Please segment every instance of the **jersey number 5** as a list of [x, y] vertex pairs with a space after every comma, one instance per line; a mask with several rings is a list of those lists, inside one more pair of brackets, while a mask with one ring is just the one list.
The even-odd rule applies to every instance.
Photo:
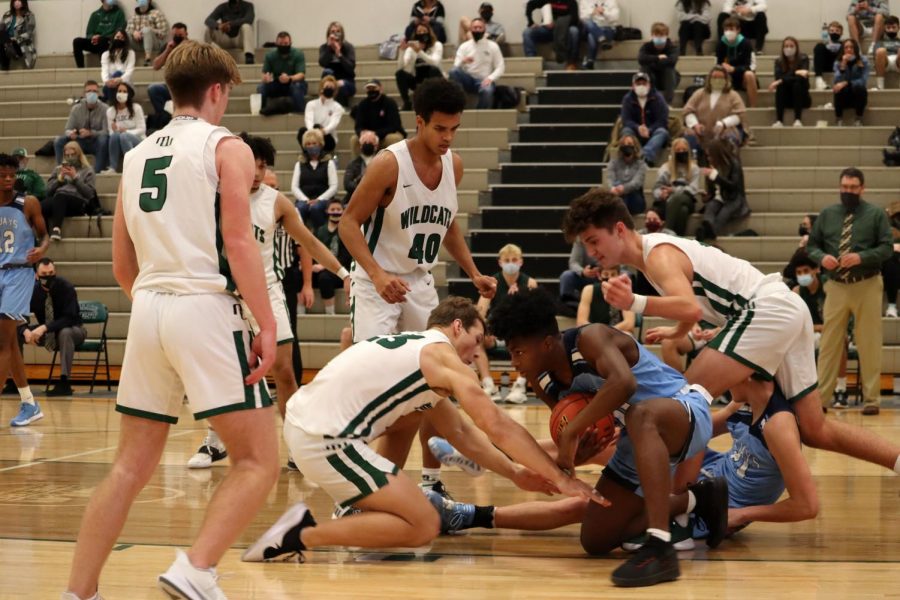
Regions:
[[441, 243], [441, 235], [436, 233], [428, 236], [426, 241], [426, 235], [421, 233], [414, 236], [408, 256], [408, 258], [416, 260], [419, 265], [424, 262], [433, 263], [437, 257]]
[[424, 336], [416, 334], [405, 334], [395, 336], [376, 338], [375, 341], [378, 345], [390, 350], [398, 348], [406, 344], [408, 341], [422, 339]]
[[169, 167], [174, 157], [170, 155], [152, 159], [148, 159], [145, 164], [141, 184], [141, 189], [150, 191], [141, 191], [139, 198], [139, 206], [145, 212], [153, 212], [161, 210], [167, 198], [167, 175], [159, 172]]

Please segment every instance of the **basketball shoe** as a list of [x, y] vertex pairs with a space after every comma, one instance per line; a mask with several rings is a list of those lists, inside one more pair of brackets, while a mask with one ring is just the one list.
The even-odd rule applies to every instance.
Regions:
[[296, 504], [283, 514], [275, 524], [271, 527], [252, 545], [241, 555], [241, 560], [245, 562], [304, 562], [302, 551], [306, 549], [300, 539], [302, 530], [307, 527], [315, 526], [316, 522], [306, 505], [302, 502]]
[[433, 490], [422, 490], [429, 502], [436, 508], [441, 520], [441, 534], [452, 534], [457, 533], [461, 530], [471, 527], [475, 516], [476, 506], [469, 503], [457, 502], [446, 498]]
[[176, 550], [176, 558], [167, 571], [158, 577], [158, 584], [161, 590], [168, 594], [170, 598], [189, 600], [228, 600], [217, 584], [218, 577], [214, 568], [198, 569], [192, 565], [186, 553], [180, 550]]
[[514, 383], [511, 388], [505, 399], [505, 402], [516, 404], [524, 404], [527, 400], [527, 380], [523, 377], [519, 376]]
[[456, 466], [471, 476], [476, 477], [483, 474], [483, 468], [477, 463], [471, 459], [465, 456], [457, 450], [445, 439], [437, 436], [432, 436], [428, 441], [428, 446], [433, 456], [445, 466]]
[[[67, 591], [62, 593], [61, 600], [82, 600], [81, 598], [72, 592]], [[93, 595], [83, 600], [103, 600], [98, 591], [98, 592]]]
[[709, 479], [705, 479], [687, 487], [695, 495], [696, 505], [694, 509], [694, 514], [705, 522], [709, 531], [706, 541], [708, 547], [715, 548], [723, 541], [727, 534], [728, 506], [728, 487], [727, 480], [721, 476]]
[[612, 573], [611, 578], [614, 585], [621, 587], [643, 587], [674, 580], [680, 576], [680, 571], [677, 555], [672, 543], [663, 541], [654, 536], [649, 536], [647, 540], [636, 553]]
[[214, 463], [222, 461], [228, 456], [227, 451], [223, 444], [219, 441], [212, 440], [209, 431], [197, 451], [187, 462], [188, 469], [203, 469], [210, 468]]
[[40, 419], [44, 416], [36, 400], [34, 403], [21, 402], [18, 414], [10, 421], [10, 427], [21, 427], [26, 426]]

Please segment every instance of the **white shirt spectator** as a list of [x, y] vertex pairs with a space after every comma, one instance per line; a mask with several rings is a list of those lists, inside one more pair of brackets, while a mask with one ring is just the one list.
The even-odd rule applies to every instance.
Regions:
[[305, 112], [304, 116], [306, 129], [312, 130], [318, 124], [325, 134], [331, 134], [337, 142], [336, 131], [344, 113], [344, 107], [334, 99], [322, 98], [316, 98], [306, 104]]
[[107, 111], [108, 132], [113, 133], [111, 126], [114, 122], [118, 129], [117, 131], [131, 134], [141, 140], [145, 139], [146, 135], [146, 122], [144, 113], [141, 106], [137, 103], [133, 103], [133, 116], [129, 114], [127, 108], [119, 110], [114, 106], [110, 106]]
[[[457, 51], [453, 68], [460, 68], [469, 75], [480, 81], [487, 77], [496, 83], [505, 71], [505, 62], [498, 44], [483, 37], [480, 41], [469, 40], [461, 44]], [[473, 62], [465, 62], [464, 58], [474, 58]]]
[[676, 18], [679, 23], [686, 21], [691, 22], [699, 22], [708, 25], [711, 20], [711, 7], [708, 3], [703, 5], [701, 13], [689, 12], [688, 7], [689, 0], [682, 0], [676, 3]]
[[[327, 160], [328, 187], [326, 191], [319, 196], [318, 200], [325, 201], [332, 199], [336, 194], [338, 187], [337, 169], [333, 160]], [[291, 186], [291, 190], [296, 200], [308, 201], [310, 199], [301, 191], [300, 184], [301, 163], [297, 161], [293, 170]], [[317, 160], [308, 162], [313, 169], [316, 169], [320, 161]]]
[[[579, 0], [579, 16], [582, 21], [592, 20], [598, 27], [616, 27], [619, 23], [620, 11], [617, 0]], [[603, 14], [596, 14], [595, 10], [598, 6], [603, 8]]]
[[103, 85], [111, 78], [115, 72], [119, 72], [123, 73], [121, 76], [122, 81], [132, 84], [132, 80], [135, 66], [135, 57], [136, 55], [134, 51], [129, 50], [124, 61], [119, 59], [121, 54], [117, 55], [117, 60], [110, 60], [110, 51], [106, 50], [101, 56], [101, 78]]
[[766, 12], [767, 8], [766, 0], [725, 0], [722, 9], [723, 13], [731, 14], [736, 6], [748, 6], [751, 8], [751, 12], [746, 15], [739, 15], [739, 18], [746, 21], [752, 21], [758, 13], [762, 13]]
[[443, 45], [437, 40], [429, 50], [422, 50], [416, 51], [409, 45], [404, 52], [398, 55], [398, 68], [414, 76], [416, 64], [426, 63], [427, 65], [441, 69], [441, 65]]

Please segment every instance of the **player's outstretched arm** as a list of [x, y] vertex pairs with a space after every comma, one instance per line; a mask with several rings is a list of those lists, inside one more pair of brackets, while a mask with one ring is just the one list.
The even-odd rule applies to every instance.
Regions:
[[35, 196], [27, 195], [25, 198], [25, 213], [29, 223], [34, 231], [38, 246], [29, 250], [27, 254], [27, 259], [29, 263], [33, 264], [40, 260], [45, 254], [49, 246], [49, 239], [45, 221], [42, 212], [39, 201]]
[[139, 271], [135, 249], [126, 225], [123, 206], [123, 199], [122, 182], [120, 181], [117, 197], [113, 223], [112, 246], [113, 273], [116, 280], [128, 298], [132, 300], [132, 288]]
[[[281, 194], [278, 194], [276, 202], [276, 219], [280, 221], [285, 230], [293, 239], [317, 261], [334, 274], [340, 276], [344, 270], [339, 261], [323, 243], [313, 235], [301, 220], [298, 212], [289, 199]], [[345, 274], [345, 278], [350, 275]]]

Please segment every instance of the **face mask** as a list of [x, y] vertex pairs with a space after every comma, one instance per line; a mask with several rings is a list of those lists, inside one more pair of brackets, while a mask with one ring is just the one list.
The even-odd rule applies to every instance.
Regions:
[[643, 85], [635, 85], [634, 90], [636, 95], [641, 98], [646, 98], [649, 93], [649, 86]]
[[885, 33], [889, 39], [896, 39], [899, 32], [895, 31], [886, 31]]
[[111, 43], [111, 48], [118, 49], [124, 48], [125, 44], [125, 40], [118, 39], [114, 39]]
[[632, 157], [635, 153], [635, 147], [631, 145], [625, 145], [620, 148], [620, 154], [624, 157]]
[[418, 34], [416, 37], [417, 41], [418, 41], [423, 44], [427, 44], [430, 40], [430, 35], [426, 33], [421, 33], [423, 34]]
[[342, 212], [328, 212], [328, 217], [331, 222], [338, 222], [342, 216]]
[[282, 55], [286, 55], [290, 54], [291, 49], [291, 45], [278, 45], [277, 47], [277, 51]]
[[336, 40], [341, 41], [343, 37], [342, 33], [336, 31], [330, 33], [330, 36], [333, 36]]
[[148, 0], [136, 0], [136, 6], [139, 8], [145, 8], [148, 4]]
[[808, 287], [812, 284], [813, 280], [813, 276], [810, 274], [797, 275], [797, 282], [800, 286], [804, 287]]
[[860, 200], [860, 195], [858, 194], [847, 192], [841, 192], [840, 195], [841, 203], [849, 210], [853, 210], [859, 206]]
[[330, 87], [326, 87], [328, 88], [324, 88], [322, 93], [324, 97], [328, 98], [332, 98], [333, 97], [335, 92], [334, 88]]
[[685, 151], [680, 151], [675, 153], [676, 162], [683, 163], [687, 163], [689, 158], [689, 152]]
[[480, 15], [485, 22], [489, 22], [492, 19], [493, 13], [492, 11], [483, 11], [479, 13], [481, 14]]
[[173, 42], [177, 45], [183, 42], [185, 38], [185, 37], [180, 35], [177, 35], [173, 36]]
[[126, 103], [128, 99], [128, 93], [126, 92], [120, 92], [116, 94], [116, 98], [119, 103]]
[[117, 0], [106, 0], [106, 5], [110, 7], [114, 7], [117, 3]]
[[502, 264], [502, 270], [504, 274], [512, 276], [517, 274], [520, 270], [520, 265], [516, 263], [508, 262]]
[[733, 30], [729, 30], [724, 32], [724, 36], [727, 41], [730, 42], [734, 42], [737, 38], [738, 32], [737, 32]]
[[654, 233], [660, 231], [662, 228], [662, 222], [653, 220], [655, 221], [646, 221], [645, 226], [649, 233]]
[[477, 42], [481, 40], [484, 36], [484, 32], [482, 31], [472, 31], [472, 36], [474, 41]]
[[361, 145], [361, 153], [365, 156], [370, 156], [374, 154], [376, 150], [375, 144], [371, 143], [365, 143]]
[[89, 104], [95, 104], [98, 100], [98, 93], [96, 92], [89, 92], [85, 93], [85, 101]]
[[725, 80], [720, 78], [715, 78], [710, 81], [710, 86], [713, 92], [722, 92], [726, 84]]
[[665, 45], [666, 41], [666, 37], [653, 37], [652, 40], [653, 44], [657, 46], [657, 47], [661, 47]]
[[809, 235], [810, 232], [808, 228], [802, 225], [801, 224], [798, 228], [798, 235], [802, 237], [803, 236]]
[[318, 157], [321, 153], [322, 147], [317, 145], [312, 146], [307, 146], [304, 148], [308, 155], [312, 158]]
[[783, 52], [785, 57], [790, 58], [794, 57], [796, 53], [796, 48], [792, 47], [784, 47]]
[[375, 100], [380, 96], [380, 92], [377, 90], [368, 90], [366, 93], [367, 98], [370, 100]]
[[57, 277], [54, 275], [48, 275], [38, 278], [40, 282], [43, 287], [49, 289]]
[[841, 34], [837, 33], [830, 33], [829, 36], [830, 40], [834, 43], [835, 43], [839, 42], [841, 38]]

